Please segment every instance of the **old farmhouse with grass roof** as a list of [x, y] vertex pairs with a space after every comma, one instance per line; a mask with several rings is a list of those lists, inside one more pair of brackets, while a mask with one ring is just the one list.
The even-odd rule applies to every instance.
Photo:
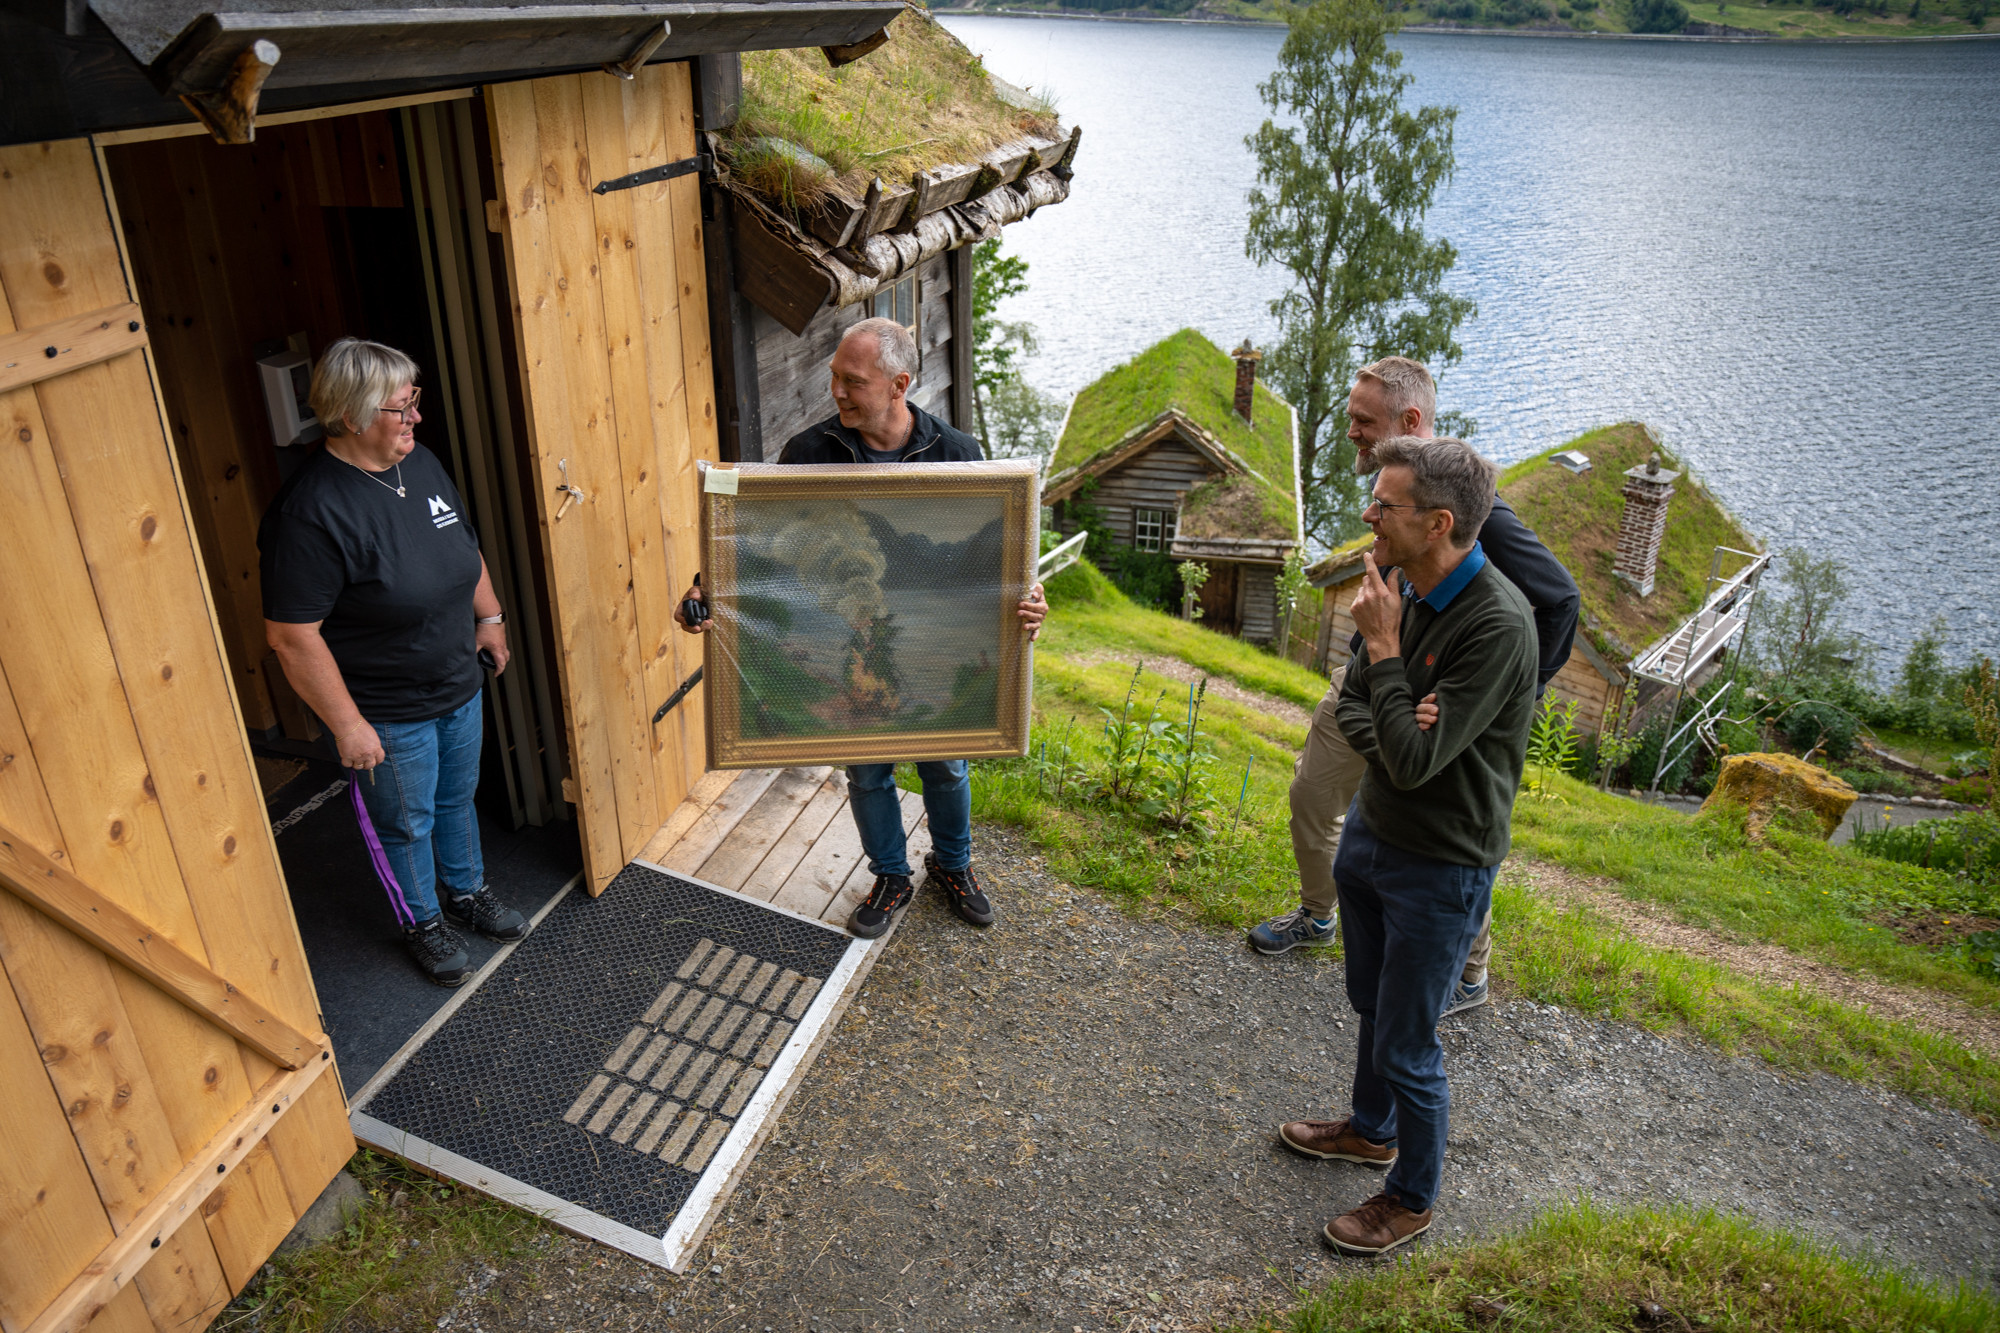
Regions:
[[1227, 354], [1196, 330], [1186, 328], [1102, 376], [1076, 396], [1065, 423], [1044, 495], [1065, 535], [1088, 529], [1099, 535], [1091, 552], [1128, 586], [1159, 583], [1165, 568], [1182, 561], [1197, 561], [1209, 569], [1199, 594], [1200, 617], [1209, 628], [1268, 643], [1279, 634], [1276, 576], [1299, 541], [1302, 526], [1297, 475], [1296, 424], [1291, 407], [1255, 379], [1259, 354], [1247, 345]]

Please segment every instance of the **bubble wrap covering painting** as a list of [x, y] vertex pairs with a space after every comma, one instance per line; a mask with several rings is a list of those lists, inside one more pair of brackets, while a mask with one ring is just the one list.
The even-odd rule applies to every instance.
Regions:
[[1038, 471], [1030, 461], [921, 465], [786, 466], [750, 463], [736, 468], [732, 495], [729, 478], [704, 470], [701, 567], [716, 627], [704, 636], [708, 764], [717, 769], [1007, 756], [1026, 753], [1033, 651], [1018, 621], [1017, 605], [1032, 584], [1038, 548]]

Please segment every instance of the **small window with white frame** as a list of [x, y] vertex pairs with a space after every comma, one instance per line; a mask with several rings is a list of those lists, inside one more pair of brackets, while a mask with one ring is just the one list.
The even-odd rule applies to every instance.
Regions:
[[1155, 552], [1169, 549], [1176, 535], [1176, 517], [1173, 511], [1155, 509], [1137, 508], [1134, 512], [1133, 545], [1135, 549]]
[[901, 278], [891, 285], [879, 288], [870, 301], [870, 317], [891, 319], [907, 329], [918, 346], [921, 361], [922, 340], [920, 334], [919, 280], [912, 274]]

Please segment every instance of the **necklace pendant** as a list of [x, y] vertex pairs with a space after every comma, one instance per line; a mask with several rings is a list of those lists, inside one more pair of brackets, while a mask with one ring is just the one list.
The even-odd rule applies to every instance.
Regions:
[[404, 486], [399, 486], [395, 488], [396, 490], [396, 494], [400, 497], [406, 497], [406, 490]]

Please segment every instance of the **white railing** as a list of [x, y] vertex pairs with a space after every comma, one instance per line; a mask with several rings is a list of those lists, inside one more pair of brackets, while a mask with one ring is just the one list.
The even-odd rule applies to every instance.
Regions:
[[1088, 537], [1088, 531], [1080, 531], [1075, 535], [1039, 557], [1036, 573], [1037, 581], [1045, 580], [1079, 560]]

